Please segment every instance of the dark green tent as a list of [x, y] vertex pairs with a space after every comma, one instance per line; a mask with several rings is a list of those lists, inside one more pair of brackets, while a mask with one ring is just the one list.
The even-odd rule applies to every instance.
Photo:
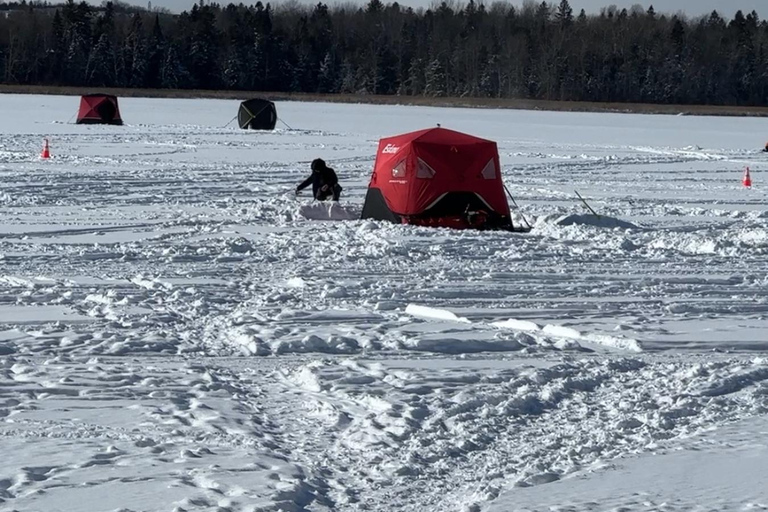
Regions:
[[277, 114], [275, 106], [271, 101], [256, 98], [241, 102], [238, 114], [238, 121], [241, 129], [268, 130], [274, 129], [277, 121]]

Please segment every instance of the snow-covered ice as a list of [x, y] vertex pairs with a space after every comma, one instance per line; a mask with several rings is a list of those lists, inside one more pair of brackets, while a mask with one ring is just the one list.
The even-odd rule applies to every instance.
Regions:
[[[768, 204], [761, 176], [768, 165], [762, 119], [565, 113], [280, 102], [277, 113], [289, 124], [272, 132], [245, 132], [228, 125], [238, 102], [215, 100], [120, 99], [126, 127], [71, 125], [79, 99], [71, 97], [0, 95], [0, 295], [0, 510], [133, 511], [288, 511], [759, 510], [768, 508], [766, 435], [768, 431]], [[378, 138], [438, 124], [497, 141], [506, 182], [532, 229], [528, 235], [432, 229], [358, 220]], [[336, 169], [345, 188], [340, 204], [320, 204], [293, 192], [317, 156]], [[52, 160], [39, 159], [43, 136], [50, 139]], [[741, 186], [743, 168], [752, 169], [753, 188]], [[586, 210], [576, 190], [598, 214]]]

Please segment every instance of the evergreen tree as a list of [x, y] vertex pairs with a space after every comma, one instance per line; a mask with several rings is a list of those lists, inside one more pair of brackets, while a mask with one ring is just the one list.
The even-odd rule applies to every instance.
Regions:
[[114, 19], [115, 15], [113, 2], [107, 1], [105, 5], [104, 11], [97, 19], [93, 33], [93, 37], [98, 41], [102, 35], [106, 35], [110, 43], [114, 45], [114, 40], [116, 36], [115, 31], [115, 23]]
[[313, 71], [311, 59], [307, 53], [302, 53], [293, 67], [293, 78], [291, 91], [296, 92], [316, 92], [317, 83], [315, 79], [316, 75]]
[[178, 51], [175, 44], [171, 44], [168, 48], [162, 71], [161, 83], [164, 88], [178, 89], [188, 88], [192, 87], [186, 70], [180, 61]]
[[127, 85], [131, 87], [143, 87], [146, 79], [149, 62], [149, 56], [144, 34], [143, 23], [140, 14], [134, 14], [131, 20], [131, 25], [124, 50], [126, 71], [128, 75], [127, 80]]
[[254, 34], [254, 42], [251, 51], [247, 53], [251, 58], [252, 65], [248, 67], [251, 86], [257, 89], [264, 89], [270, 81], [271, 74], [270, 69], [269, 53], [267, 45], [267, 38], [257, 31]]
[[480, 82], [480, 95], [487, 97], [498, 97], [500, 92], [499, 65], [499, 59], [497, 55], [491, 55], [488, 59], [484, 67]]
[[269, 60], [270, 72], [269, 80], [266, 85], [269, 90], [286, 91], [292, 91], [292, 87], [296, 85], [295, 76], [296, 78], [295, 63], [297, 59], [290, 46], [282, 36], [275, 36], [270, 42], [269, 50], [267, 54], [267, 59]]
[[166, 46], [166, 42], [161, 28], [159, 15], [156, 14], [154, 21], [146, 58], [147, 62], [145, 83], [147, 87], [154, 88], [162, 87], [162, 76], [163, 62]]
[[561, 0], [559, 5], [555, 14], [555, 19], [560, 26], [564, 28], [570, 26], [573, 21], [573, 11], [568, 1], [569, 0]]
[[90, 54], [87, 65], [86, 74], [86, 84], [91, 86], [106, 87], [110, 87], [115, 85], [114, 69], [114, 55], [112, 46], [107, 33], [102, 33], [97, 43], [93, 48]]
[[446, 86], [446, 76], [444, 68], [439, 59], [433, 59], [429, 64], [426, 71], [425, 76], [424, 95], [434, 97], [442, 97], [447, 95]]
[[63, 62], [65, 59], [65, 52], [66, 46], [65, 29], [63, 20], [57, 8], [52, 21], [52, 39], [53, 41], [52, 48], [47, 51], [47, 62], [46, 69], [48, 70], [47, 83], [60, 84], [63, 78], [62, 73]]
[[238, 53], [238, 49], [233, 47], [231, 49], [223, 70], [223, 79], [224, 85], [227, 89], [234, 90], [243, 88], [244, 77], [242, 71], [241, 61]]
[[366, 13], [371, 14], [375, 14], [380, 13], [384, 10], [384, 6], [381, 0], [370, 0], [366, 7]]
[[673, 24], [670, 36], [675, 50], [676, 55], [679, 57], [683, 51], [684, 45], [685, 29], [680, 19], [676, 15], [673, 19]]
[[424, 95], [426, 87], [425, 64], [424, 60], [420, 58], [416, 58], [412, 62], [408, 72], [407, 85], [406, 90], [409, 95]]
[[190, 16], [192, 24], [192, 32], [190, 36], [189, 53], [188, 58], [194, 86], [203, 89], [215, 89], [218, 85], [219, 78], [218, 53], [218, 32], [215, 25], [215, 17], [213, 7], [206, 5], [199, 8], [194, 7]]
[[65, 60], [66, 70], [65, 78], [68, 83], [74, 85], [84, 85], [86, 76], [86, 70], [88, 58], [88, 44], [77, 30], [71, 34]]
[[337, 75], [336, 66], [332, 55], [329, 51], [325, 56], [321, 64], [318, 79], [318, 92], [323, 93], [333, 93], [338, 91], [337, 83]]
[[653, 7], [604, 8], [599, 15], [589, 15], [582, 9], [575, 18], [570, 0], [527, 1], [520, 7], [503, 3], [488, 5], [469, 0], [461, 7], [445, 0], [422, 12], [380, 0], [367, 0], [363, 6], [298, 5], [276, 11], [260, 1], [253, 6], [199, 2], [177, 16], [160, 11], [150, 13], [115, 0], [96, 7], [83, 1], [66, 0], [56, 8], [23, 0], [0, 5], [0, 77], [5, 83], [86, 86], [217, 88], [249, 90], [286, 90], [327, 93], [505, 97], [602, 101], [632, 101], [764, 105], [768, 100], [768, 24], [754, 12], [736, 12], [731, 18], [716, 11], [697, 19], [657, 14]]
[[386, 46], [382, 46], [377, 53], [376, 64], [372, 87], [373, 94], [394, 94], [398, 88], [397, 77], [397, 60], [394, 54]]
[[536, 10], [535, 18], [540, 22], [545, 22], [549, 21], [551, 14], [551, 10], [549, 5], [546, 1], [542, 1], [538, 6]]
[[341, 77], [340, 92], [343, 93], [348, 94], [356, 92], [357, 88], [357, 69], [349, 59], [345, 59], [342, 65], [341, 74], [340, 72]]

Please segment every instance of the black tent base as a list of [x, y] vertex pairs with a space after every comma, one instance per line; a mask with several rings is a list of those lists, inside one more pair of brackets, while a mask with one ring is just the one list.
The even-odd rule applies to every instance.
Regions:
[[518, 233], [526, 233], [531, 231], [531, 227], [515, 226], [509, 217], [495, 214], [489, 216], [475, 217], [463, 215], [459, 216], [431, 217], [419, 216], [401, 217], [401, 223], [417, 226], [450, 228], [461, 230], [494, 231], [502, 231]]
[[[475, 204], [471, 201], [479, 201], [476, 195], [462, 192], [449, 194], [432, 208], [419, 215], [407, 216], [400, 215], [390, 210], [380, 189], [376, 188], [369, 188], [364, 203], [361, 219], [370, 219], [381, 220], [399, 224], [404, 224], [433, 227], [446, 227], [458, 229], [472, 229], [484, 231], [505, 231], [519, 233], [526, 233], [531, 231], [531, 227], [515, 226], [509, 217], [492, 212], [478, 211], [486, 206], [481, 203]], [[472, 210], [472, 206], [478, 207]]]
[[394, 223], [402, 223], [401, 217], [390, 210], [380, 189], [376, 188], [369, 188], [367, 192], [361, 216], [361, 219], [366, 219], [385, 220]]
[[517, 233], [529, 233], [532, 229], [531, 227], [523, 226], [515, 226], [511, 225], [507, 228], [504, 229], [507, 231]]
[[75, 124], [98, 124], [119, 125], [123, 125], [122, 120], [118, 120], [106, 121], [99, 119], [78, 119]]

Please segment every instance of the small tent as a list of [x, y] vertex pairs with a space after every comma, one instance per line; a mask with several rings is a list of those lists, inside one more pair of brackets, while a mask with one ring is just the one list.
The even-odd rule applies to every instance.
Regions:
[[238, 122], [241, 129], [268, 130], [274, 129], [277, 121], [277, 114], [275, 105], [271, 101], [256, 98], [244, 101], [240, 105], [238, 115]]
[[362, 218], [385, 220], [397, 223], [442, 227], [487, 229], [513, 229], [501, 174], [496, 143], [459, 132], [437, 127], [396, 136], [380, 140], [373, 172], [363, 207]]
[[118, 106], [118, 101], [116, 97], [112, 95], [100, 94], [90, 94], [81, 97], [80, 106], [76, 123], [79, 124], [106, 124], [123, 125]]

